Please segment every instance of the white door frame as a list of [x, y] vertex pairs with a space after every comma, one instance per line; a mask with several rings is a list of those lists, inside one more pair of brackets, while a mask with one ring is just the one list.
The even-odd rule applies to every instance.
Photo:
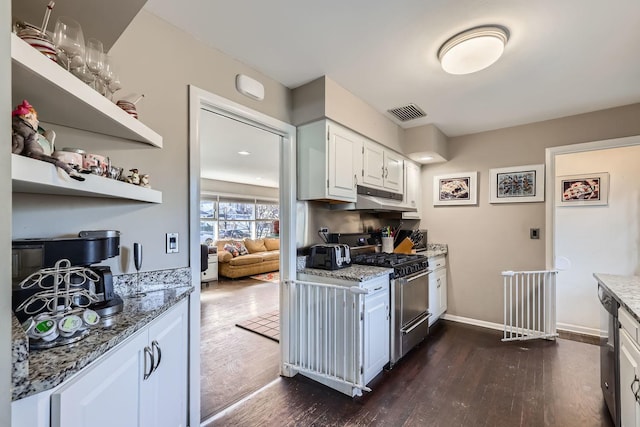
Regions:
[[[200, 285], [200, 252], [199, 248], [200, 152], [199, 129], [202, 108], [276, 134], [281, 137], [280, 152], [279, 191], [281, 228], [280, 229], [280, 281], [295, 280], [296, 274], [296, 127], [217, 95], [190, 85], [189, 90], [189, 215], [190, 261], [194, 290], [190, 299], [189, 328], [190, 332], [189, 347], [190, 352], [189, 365], [189, 425], [194, 426], [200, 425]], [[287, 326], [288, 300], [280, 285], [280, 358], [281, 374], [286, 374], [283, 369], [284, 355], [288, 355], [288, 332]]]
[[545, 178], [547, 183], [545, 193], [546, 201], [546, 217], [545, 222], [546, 226], [545, 253], [545, 263], [547, 269], [555, 269], [555, 225], [556, 221], [555, 212], [556, 203], [555, 184], [555, 177], [556, 173], [555, 168], [556, 156], [566, 154], [600, 150], [630, 146], [640, 145], [640, 139], [638, 135], [632, 136], [577, 144], [546, 148], [545, 152], [546, 174]]

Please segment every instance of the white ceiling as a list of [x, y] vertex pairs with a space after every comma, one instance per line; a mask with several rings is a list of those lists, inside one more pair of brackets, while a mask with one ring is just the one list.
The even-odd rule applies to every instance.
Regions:
[[[454, 136], [522, 124], [640, 102], [640, 0], [399, 0], [325, 0], [321, 1], [279, 0], [259, 1], [149, 0], [145, 8], [207, 43], [291, 88], [326, 75], [381, 112], [413, 102], [427, 112], [428, 117], [408, 122], [405, 127], [433, 123], [449, 136]], [[507, 27], [511, 33], [504, 56], [493, 66], [474, 74], [462, 76], [449, 75], [441, 70], [436, 55], [441, 44], [455, 34], [473, 26], [496, 24]]]
[[[279, 183], [279, 159], [280, 137], [276, 135], [217, 114], [203, 110], [200, 123], [201, 163], [201, 178], [277, 188]], [[250, 155], [240, 155], [239, 151], [248, 151]]]

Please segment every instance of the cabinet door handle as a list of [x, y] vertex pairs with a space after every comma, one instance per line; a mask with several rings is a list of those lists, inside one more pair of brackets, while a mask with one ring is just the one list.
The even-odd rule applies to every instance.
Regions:
[[385, 168], [383, 164], [382, 169], [382, 178], [384, 178], [385, 174]]
[[440, 288], [441, 284], [441, 279], [438, 278], [437, 280], [438, 286], [437, 284], [437, 288]]
[[388, 176], [388, 168], [385, 168], [385, 174], [384, 178], [386, 179]]
[[155, 353], [157, 349], [157, 359], [155, 364], [152, 369], [152, 372], [156, 370], [159, 366], [161, 362], [162, 354], [161, 349], [157, 341], [153, 339], [152, 344], [152, 348], [154, 353]]
[[357, 182], [357, 174], [354, 174], [354, 188], [356, 188], [357, 184], [358, 180]]
[[[143, 380], [147, 380], [153, 371], [154, 369], [154, 360], [153, 351], [147, 346], [145, 346], [144, 351], [144, 373]], [[150, 366], [147, 373], [147, 355], [149, 356], [150, 364]]]

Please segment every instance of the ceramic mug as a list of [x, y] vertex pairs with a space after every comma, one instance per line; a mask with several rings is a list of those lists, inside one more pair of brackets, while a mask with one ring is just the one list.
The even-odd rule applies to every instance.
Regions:
[[103, 176], [107, 176], [108, 170], [108, 165], [109, 161], [108, 157], [96, 154], [89, 153], [82, 154], [83, 159], [82, 164], [83, 169], [91, 171], [92, 174]]
[[75, 169], [81, 169], [83, 166], [83, 159], [82, 154], [68, 151], [53, 151], [52, 156], [66, 163]]

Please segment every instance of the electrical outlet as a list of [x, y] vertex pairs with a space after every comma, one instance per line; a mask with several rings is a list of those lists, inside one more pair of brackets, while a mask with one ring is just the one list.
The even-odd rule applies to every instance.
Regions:
[[326, 227], [320, 227], [318, 232], [321, 233], [328, 233], [329, 229]]
[[540, 237], [540, 229], [538, 228], [530, 228], [530, 239], [539, 239]]
[[179, 251], [178, 240], [178, 233], [167, 233], [166, 236], [166, 253], [178, 253]]

